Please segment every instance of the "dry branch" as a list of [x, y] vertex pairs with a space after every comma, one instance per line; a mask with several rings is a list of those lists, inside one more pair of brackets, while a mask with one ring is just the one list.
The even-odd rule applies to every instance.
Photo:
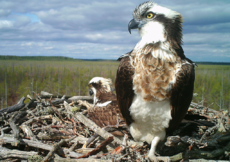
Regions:
[[13, 150], [2, 147], [0, 147], [0, 159], [11, 158], [27, 159], [32, 156], [37, 155], [38, 155], [38, 153], [33, 151], [27, 152], [29, 151], [22, 151], [13, 149], [15, 150]]
[[22, 112], [17, 113], [19, 114], [16, 113], [12, 116], [9, 122], [10, 126], [12, 129], [14, 133], [14, 137], [17, 138], [19, 138], [19, 133], [20, 131], [18, 125], [16, 124], [18, 121], [19, 120], [27, 114], [26, 111], [22, 111]]
[[21, 125], [20, 127], [23, 131], [26, 136], [32, 140], [37, 141], [36, 137], [31, 130], [29, 126], [25, 125]]
[[26, 98], [23, 96], [19, 101], [18, 103], [14, 105], [0, 110], [0, 116], [4, 113], [9, 113], [17, 111], [21, 109], [25, 106], [24, 102]]
[[89, 96], [75, 96], [68, 98], [68, 100], [76, 102], [80, 100], [84, 100], [90, 103], [93, 103], [93, 97]]
[[28, 125], [34, 123], [32, 122], [36, 122], [44, 120], [51, 120], [52, 119], [52, 115], [44, 115], [46, 116], [41, 116], [33, 118], [28, 120], [21, 124], [24, 125]]
[[[77, 102], [79, 100], [84, 100], [90, 103], [93, 103], [93, 97], [89, 96], [65, 96], [65, 99], [69, 100], [69, 102], [73, 102], [71, 101]], [[64, 96], [58, 95], [54, 95], [50, 93], [43, 91], [41, 91], [40, 96], [42, 98], [49, 98], [51, 97], [60, 98]]]
[[212, 160], [198, 159], [190, 159], [189, 162], [229, 162], [229, 160]]
[[46, 162], [49, 161], [50, 157], [53, 156], [54, 152], [58, 150], [64, 143], [67, 143], [75, 138], [75, 136], [69, 139], [65, 140], [62, 139], [59, 143], [55, 144], [49, 153], [43, 160], [42, 162]]
[[54, 95], [48, 92], [42, 91], [40, 93], [41, 96], [49, 96], [50, 97]]
[[119, 144], [120, 146], [122, 143], [122, 141], [116, 137], [115, 137], [110, 133], [106, 131], [98, 126], [92, 121], [84, 116], [84, 115], [80, 113], [76, 113], [75, 116], [77, 119], [89, 128], [99, 135], [105, 139], [110, 138], [108, 137], [113, 137], [114, 139], [115, 145]]
[[96, 159], [90, 158], [86, 159], [88, 158], [82, 159], [71, 159], [61, 158], [56, 156], [54, 159], [55, 162], [113, 162], [113, 160], [106, 160]]
[[98, 146], [93, 150], [85, 155], [78, 157], [78, 159], [82, 158], [86, 158], [92, 155], [95, 155], [104, 149], [106, 146], [107, 145], [113, 141], [113, 137], [112, 136], [110, 137], [104, 141]]
[[[51, 145], [45, 144], [41, 142], [35, 141], [24, 139], [20, 139], [20, 144], [23, 145], [27, 145], [31, 147], [38, 148], [44, 150], [51, 151], [53, 147]], [[1, 145], [5, 143], [11, 144], [12, 143], [18, 142], [18, 140], [17, 140], [13, 137], [0, 137], [0, 145]], [[63, 148], [65, 149], [60, 150], [59, 152], [63, 152], [61, 151], [63, 150], [65, 154], [67, 154], [71, 157], [76, 158], [80, 156], [81, 156], [83, 155], [78, 153], [72, 152], [68, 151], [70, 150]]]

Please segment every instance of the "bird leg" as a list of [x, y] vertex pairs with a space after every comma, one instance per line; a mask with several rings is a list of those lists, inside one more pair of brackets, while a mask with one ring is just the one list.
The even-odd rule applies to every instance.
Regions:
[[83, 106], [85, 106], [87, 109], [88, 110], [94, 106], [86, 101], [79, 100], [77, 101], [78, 105]]
[[159, 144], [160, 138], [161, 137], [157, 136], [155, 137], [154, 138], [151, 143], [151, 147], [149, 151], [148, 156], [147, 155], [148, 159], [149, 159], [154, 162], [162, 161], [167, 162], [171, 161], [170, 160], [169, 157], [162, 157], [160, 156], [156, 157], [155, 152], [158, 142]]
[[160, 140], [161, 139], [157, 136], [155, 137], [154, 138], [151, 143], [151, 148], [150, 149], [147, 157], [152, 161], [157, 162], [157, 159], [155, 155], [155, 151], [158, 143]]

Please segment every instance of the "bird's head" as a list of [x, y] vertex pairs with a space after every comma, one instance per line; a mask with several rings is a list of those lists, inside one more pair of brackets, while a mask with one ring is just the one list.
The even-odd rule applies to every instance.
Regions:
[[162, 7], [151, 1], [150, 1], [140, 4], [133, 12], [133, 19], [129, 22], [128, 27], [128, 29], [131, 35], [131, 29], [138, 29], [140, 35], [142, 39], [143, 39], [148, 43], [155, 43], [164, 42], [168, 41], [172, 46], [178, 45], [176, 44], [181, 44], [182, 32], [182, 26], [181, 24], [183, 20], [181, 14], [177, 12], [164, 7]]
[[101, 94], [111, 92], [112, 80], [107, 78], [99, 77], [96, 77], [92, 78], [89, 82], [88, 87], [89, 85], [89, 92], [90, 96], [94, 96], [94, 104], [98, 99], [98, 98]]

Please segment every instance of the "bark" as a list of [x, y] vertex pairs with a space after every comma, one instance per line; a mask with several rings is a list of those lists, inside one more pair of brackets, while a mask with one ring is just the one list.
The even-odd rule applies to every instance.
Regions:
[[[31, 147], [38, 148], [44, 150], [50, 151], [54, 148], [51, 145], [45, 144], [41, 142], [35, 141], [24, 139], [20, 139], [20, 145], [27, 145]], [[61, 155], [64, 152], [67, 156], [67, 154], [71, 157], [76, 158], [80, 156], [82, 156], [82, 154], [76, 153], [72, 151], [71, 153], [68, 149], [63, 148], [65, 149], [59, 149], [58, 153], [59, 152]], [[0, 145], [5, 143], [9, 143], [9, 144], [17, 142], [17, 140], [13, 137], [0, 137]]]
[[54, 159], [55, 162], [113, 162], [113, 160], [107, 160], [95, 159], [91, 158], [79, 159], [71, 159], [61, 158], [56, 156]]
[[48, 155], [44, 158], [42, 162], [46, 162], [50, 160], [48, 159], [52, 158], [50, 157], [53, 156], [54, 152], [58, 150], [64, 143], [67, 143], [75, 138], [75, 136], [69, 139], [65, 140], [62, 139], [59, 143], [55, 144], [51, 150], [50, 151]]
[[1, 117], [3, 113], [9, 113], [17, 111], [21, 109], [25, 106], [24, 102], [26, 98], [23, 96], [19, 101], [18, 103], [12, 106], [10, 106], [6, 108], [0, 110], [0, 115]]
[[32, 156], [38, 155], [38, 153], [33, 151], [27, 152], [29, 151], [22, 151], [13, 149], [15, 150], [13, 150], [2, 147], [0, 147], [0, 159], [11, 158], [27, 159], [31, 157]]
[[17, 113], [19, 114], [15, 113], [16, 114], [11, 117], [13, 118], [11, 118], [9, 123], [11, 128], [12, 128], [13, 132], [14, 132], [14, 136], [16, 139], [19, 138], [19, 134], [20, 130], [17, 124], [18, 120], [19, 120], [27, 114], [26, 111], [22, 111], [22, 112]]

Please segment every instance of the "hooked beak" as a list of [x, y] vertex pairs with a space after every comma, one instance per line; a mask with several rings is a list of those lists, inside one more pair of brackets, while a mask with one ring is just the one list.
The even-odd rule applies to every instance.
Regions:
[[90, 96], [92, 96], [94, 94], [92, 89], [90, 89], [89, 92]]
[[128, 30], [131, 35], [131, 29], [137, 29], [139, 25], [139, 22], [135, 21], [135, 19], [133, 19], [129, 22], [128, 26]]

